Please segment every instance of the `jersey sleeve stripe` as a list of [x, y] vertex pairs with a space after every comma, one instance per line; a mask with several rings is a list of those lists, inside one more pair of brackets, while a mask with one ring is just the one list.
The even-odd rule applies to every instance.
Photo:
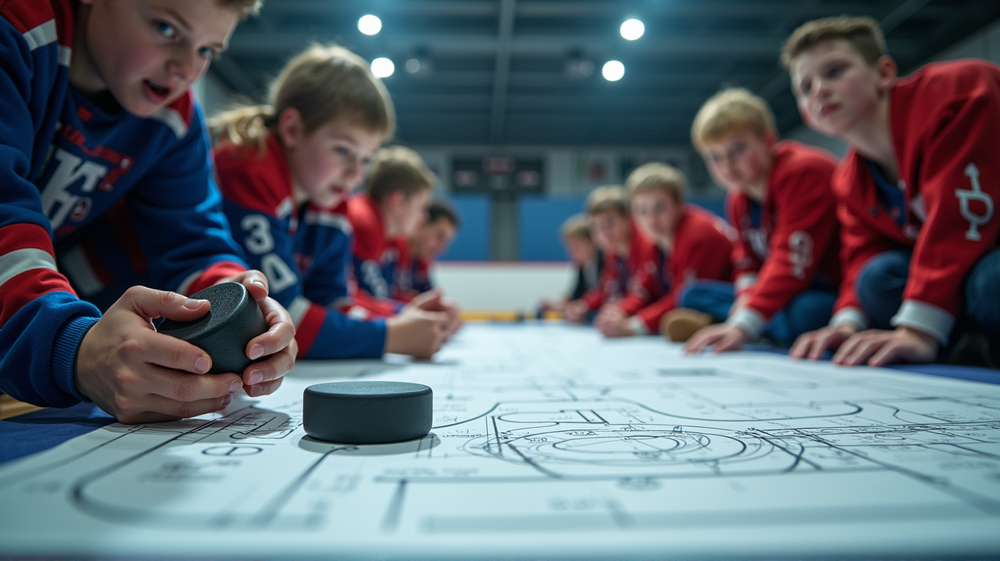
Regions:
[[39, 249], [29, 248], [10, 252], [0, 256], [0, 288], [5, 293], [9, 293], [6, 283], [17, 276], [35, 269], [50, 269], [56, 272], [57, 268], [54, 258], [47, 252]]
[[295, 338], [299, 345], [297, 358], [304, 358], [315, 342], [326, 319], [327, 313], [327, 309], [319, 305], [311, 304], [308, 308], [301, 321], [297, 326]]
[[52, 43], [57, 40], [57, 30], [55, 20], [49, 20], [23, 33], [23, 36], [30, 50], [34, 50]]
[[4, 296], [0, 301], [0, 327], [4, 326], [10, 318], [25, 306], [43, 295], [52, 292], [61, 291], [76, 295], [67, 282], [65, 277], [53, 268], [43, 267], [34, 267], [7, 279], [0, 287]]
[[298, 296], [290, 304], [287, 309], [296, 328], [298, 329], [309, 308], [312, 304], [308, 299], [302, 296]]

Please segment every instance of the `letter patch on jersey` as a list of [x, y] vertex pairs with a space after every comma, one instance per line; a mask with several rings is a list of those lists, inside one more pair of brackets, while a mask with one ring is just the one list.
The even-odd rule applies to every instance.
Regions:
[[100, 179], [108, 173], [108, 168], [92, 161], [86, 161], [61, 149], [56, 149], [54, 156], [60, 162], [42, 193], [43, 210], [51, 222], [53, 231], [58, 230], [72, 211], [74, 220], [82, 220], [89, 213], [90, 205], [89, 200], [83, 202], [85, 198], [72, 192], [70, 188], [83, 178], [81, 190], [84, 194], [92, 192]]
[[[972, 190], [956, 189], [956, 195], [960, 200], [960, 215], [968, 221], [970, 225], [965, 237], [970, 241], [981, 241], [982, 237], [978, 229], [989, 222], [993, 215], [994, 205], [992, 198], [988, 194], [981, 191], [980, 180], [980, 172], [973, 162], [964, 169], [965, 175], [970, 179]], [[985, 207], [984, 212], [980, 214], [975, 213], [969, 204], [974, 201], [982, 203]]]

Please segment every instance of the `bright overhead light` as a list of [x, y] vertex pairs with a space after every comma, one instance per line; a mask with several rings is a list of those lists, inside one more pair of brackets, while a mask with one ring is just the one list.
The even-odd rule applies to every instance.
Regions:
[[382, 22], [377, 16], [368, 14], [360, 18], [358, 22], [358, 28], [363, 34], [371, 36], [379, 33], [382, 27]]
[[644, 24], [640, 20], [632, 18], [634, 19], [629, 19], [622, 23], [620, 30], [621, 36], [627, 40], [633, 41], [641, 37], [644, 33]]
[[616, 60], [610, 60], [603, 65], [602, 74], [605, 79], [612, 82], [620, 80], [624, 76], [625, 70], [625, 66], [620, 62]]
[[383, 78], [391, 76], [394, 72], [394, 63], [388, 58], [380, 57], [375, 59], [371, 63], [371, 71], [376, 77]]

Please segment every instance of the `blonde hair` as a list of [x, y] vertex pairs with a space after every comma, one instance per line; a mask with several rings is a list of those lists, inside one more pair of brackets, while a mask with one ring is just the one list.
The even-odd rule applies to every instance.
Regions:
[[790, 67], [792, 61], [804, 51], [823, 41], [835, 39], [846, 39], [870, 66], [888, 53], [884, 37], [876, 21], [869, 17], [853, 17], [844, 15], [819, 19], [807, 22], [796, 29], [785, 42], [781, 55], [781, 62], [786, 69]]
[[395, 191], [402, 191], [407, 198], [422, 191], [431, 189], [438, 182], [438, 178], [426, 165], [420, 156], [413, 150], [400, 146], [393, 146], [381, 149], [375, 155], [365, 182], [365, 191], [376, 201], [382, 201]]
[[697, 113], [691, 128], [691, 140], [697, 149], [702, 150], [707, 143], [719, 141], [732, 133], [748, 129], [762, 139], [768, 132], [776, 130], [774, 115], [765, 100], [744, 88], [728, 88], [714, 95], [705, 102]]
[[368, 65], [363, 59], [343, 47], [313, 45], [289, 61], [271, 85], [268, 104], [245, 106], [224, 112], [210, 120], [210, 127], [217, 142], [227, 140], [238, 146], [254, 146], [262, 154], [265, 148], [267, 135], [276, 129], [279, 117], [286, 109], [295, 108], [301, 116], [305, 133], [310, 134], [325, 124], [344, 116], [370, 131], [389, 138], [395, 131], [395, 115], [392, 101], [383, 83], [370, 72]]
[[626, 187], [630, 198], [638, 193], [654, 191], [662, 191], [672, 197], [675, 202], [682, 203], [685, 199], [686, 181], [682, 172], [676, 168], [667, 164], [655, 162], [651, 162], [640, 166], [630, 173], [626, 181]]
[[561, 235], [564, 239], [575, 238], [579, 238], [591, 241], [591, 233], [589, 221], [586, 215], [581, 213], [569, 217], [563, 224], [560, 231]]
[[254, 16], [258, 15], [263, 2], [263, 0], [217, 0], [219, 6], [226, 8], [232, 8], [238, 11], [242, 19], [252, 15]]
[[599, 214], [608, 211], [614, 211], [623, 216], [629, 216], [629, 207], [627, 198], [624, 190], [621, 186], [613, 185], [608, 185], [595, 188], [588, 196], [586, 200], [585, 207], [587, 214], [591, 216]]

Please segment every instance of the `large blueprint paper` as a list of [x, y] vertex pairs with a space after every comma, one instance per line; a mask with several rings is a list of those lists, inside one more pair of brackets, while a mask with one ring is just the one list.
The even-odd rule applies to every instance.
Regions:
[[[274, 396], [234, 402], [224, 414], [171, 423], [131, 426], [114, 424], [0, 469], [0, 554], [160, 555], [424, 558], [632, 558], [1000, 555], [1000, 386], [877, 369], [845, 369], [756, 353], [689, 357], [657, 338], [606, 341], [584, 328], [525, 324], [514, 326], [468, 325], [433, 363], [331, 362], [300, 363]], [[420, 382], [434, 388], [434, 430], [420, 441], [378, 446], [346, 446], [312, 440], [301, 429], [301, 391], [310, 384], [346, 377]]]

